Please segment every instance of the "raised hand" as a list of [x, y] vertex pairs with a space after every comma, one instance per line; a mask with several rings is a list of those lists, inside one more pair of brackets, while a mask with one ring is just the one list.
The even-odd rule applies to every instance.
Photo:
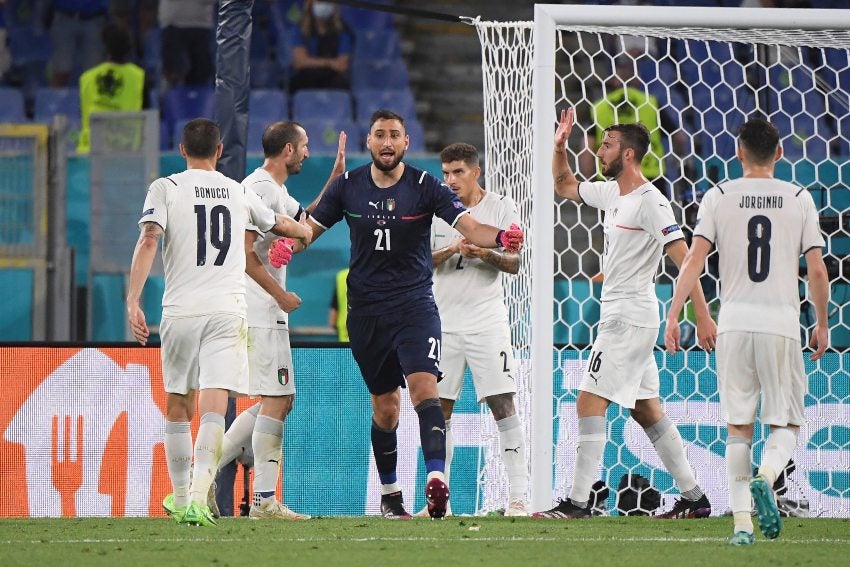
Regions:
[[346, 145], [347, 135], [344, 131], [340, 131], [339, 137], [337, 154], [331, 174], [331, 178], [333, 178], [344, 173], [346, 166]]
[[500, 231], [497, 238], [497, 243], [505, 249], [506, 251], [516, 253], [520, 250], [524, 241], [524, 234], [521, 228], [517, 224], [512, 224], [509, 229]]
[[555, 133], [554, 142], [555, 150], [560, 151], [565, 151], [567, 141], [573, 127], [575, 116], [573, 107], [561, 111], [559, 125]]
[[282, 238], [274, 241], [269, 249], [268, 255], [270, 263], [273, 267], [278, 268], [288, 264], [292, 257], [294, 240], [290, 238]]

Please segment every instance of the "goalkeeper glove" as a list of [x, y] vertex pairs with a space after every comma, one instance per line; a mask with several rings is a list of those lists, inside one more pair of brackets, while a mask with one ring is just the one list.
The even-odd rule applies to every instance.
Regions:
[[521, 228], [517, 224], [513, 224], [506, 230], [499, 230], [496, 239], [496, 244], [504, 248], [506, 251], [514, 253], [519, 252], [524, 240], [524, 234]]
[[274, 241], [269, 249], [268, 256], [271, 265], [276, 268], [280, 268], [288, 264], [292, 257], [294, 240], [289, 238], [282, 238]]

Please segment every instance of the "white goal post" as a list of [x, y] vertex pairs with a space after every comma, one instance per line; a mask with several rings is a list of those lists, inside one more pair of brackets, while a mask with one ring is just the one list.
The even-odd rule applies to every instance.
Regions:
[[[770, 9], [561, 5], [537, 4], [534, 22], [474, 22], [481, 40], [484, 81], [486, 187], [516, 199], [528, 236], [520, 274], [506, 285], [517, 357], [525, 368], [517, 403], [528, 433], [531, 480], [530, 509], [549, 509], [555, 496], [564, 496], [575, 448], [574, 393], [598, 312], [598, 248], [594, 244], [595, 232], [601, 231], [600, 217], [555, 201], [551, 171], [552, 143], [557, 111], [570, 106], [592, 109], [595, 100], [610, 93], [614, 67], [625, 57], [646, 93], [679, 124], [677, 132], [659, 131], [665, 136], [659, 169], [669, 181], [669, 193], [686, 225], [703, 192], [717, 181], [738, 174], [727, 140], [735, 137], [741, 116], [758, 112], [778, 124], [787, 156], [777, 175], [815, 192], [828, 242], [826, 254], [836, 261], [831, 273], [834, 293], [850, 283], [850, 262], [845, 272], [844, 257], [850, 255], [850, 235], [846, 213], [850, 199], [840, 181], [850, 178], [850, 122], [848, 118], [850, 78], [850, 10]], [[802, 487], [796, 496], [811, 501], [812, 509], [826, 515], [850, 516], [850, 436], [845, 431], [850, 408], [847, 373], [850, 362], [850, 316], [839, 299], [830, 303], [830, 327], [843, 338], [826, 361], [806, 365], [812, 384], [806, 407], [818, 415], [801, 434], [795, 458]], [[699, 461], [698, 479], [707, 491], [725, 489], [717, 478], [707, 478], [722, 461], [721, 437], [725, 435], [714, 393], [705, 389], [715, 378], [712, 359], [691, 348], [682, 362], [664, 356], [659, 347], [655, 355], [669, 386], [662, 385], [662, 401], [679, 428], [694, 426], [695, 431], [684, 435], [692, 462]], [[622, 471], [652, 475], [653, 484], [670, 496], [669, 477], [636, 440], [623, 412], [609, 426], [610, 440], [602, 470], [611, 490]], [[582, 112], [570, 140], [570, 159], [577, 171], [594, 127]], [[485, 495], [505, 478], [500, 471], [481, 475]], [[636, 56], [625, 38], [638, 38], [646, 50]], [[660, 274], [669, 284], [673, 276], [662, 263]], [[718, 495], [714, 513], [722, 513], [725, 500]], [[801, 277], [801, 301], [806, 297], [805, 279]], [[685, 145], [675, 148], [674, 132]], [[654, 77], [639, 76], [649, 68]]]

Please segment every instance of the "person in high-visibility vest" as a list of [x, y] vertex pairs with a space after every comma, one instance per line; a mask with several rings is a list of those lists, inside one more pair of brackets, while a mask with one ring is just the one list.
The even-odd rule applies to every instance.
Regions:
[[339, 342], [349, 342], [349, 338], [347, 326], [348, 300], [347, 302], [347, 278], [349, 271], [349, 267], [341, 270], [336, 274], [334, 290], [332, 295], [329, 316], [329, 326], [336, 329]]
[[84, 72], [79, 79], [80, 94], [81, 128], [77, 151], [81, 153], [88, 153], [90, 149], [90, 115], [95, 112], [138, 111], [143, 108], [145, 73], [142, 68], [128, 61], [132, 46], [129, 32], [120, 25], [110, 24], [103, 28], [102, 38], [108, 56], [106, 61]]

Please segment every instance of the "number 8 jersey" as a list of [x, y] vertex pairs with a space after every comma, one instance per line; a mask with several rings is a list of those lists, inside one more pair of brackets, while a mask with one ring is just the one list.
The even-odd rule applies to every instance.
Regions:
[[825, 245], [818, 222], [818, 215], [811, 195], [802, 188], [780, 180], [764, 178], [742, 178], [720, 184], [706, 193], [700, 205], [697, 223], [694, 234], [715, 245], [719, 254], [719, 272], [722, 288], [720, 294], [721, 304], [717, 332], [740, 331], [772, 334], [800, 340], [800, 299], [798, 285], [799, 260], [808, 250]]
[[150, 185], [139, 224], [150, 222], [158, 223], [164, 230], [163, 245], [163, 258], [165, 274], [165, 291], [163, 299], [163, 316], [183, 317], [225, 312], [246, 317], [244, 235], [248, 222], [267, 232], [275, 223], [275, 215], [255, 194], [237, 182], [216, 171], [191, 169], [180, 173], [156, 180]]

